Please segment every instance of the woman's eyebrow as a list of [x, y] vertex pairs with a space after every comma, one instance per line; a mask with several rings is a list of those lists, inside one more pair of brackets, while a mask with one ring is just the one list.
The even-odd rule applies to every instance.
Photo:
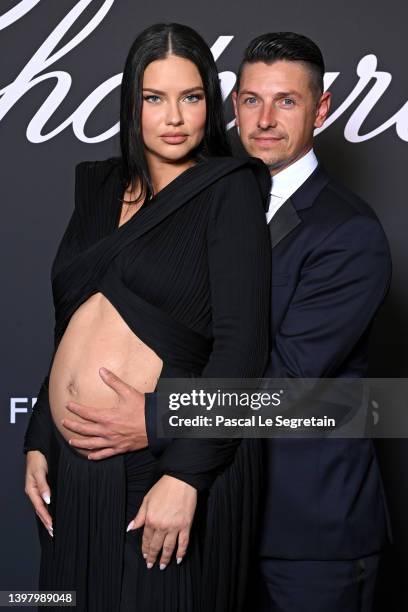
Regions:
[[201, 85], [195, 87], [189, 88], [180, 92], [182, 94], [186, 94], [192, 91], [204, 91], [204, 89]]
[[[201, 86], [195, 86], [197, 87], [192, 87], [181, 91], [180, 94], [183, 95], [193, 91], [204, 91], [204, 88]], [[161, 95], [165, 95], [167, 93], [165, 92], [160, 90], [154, 89], [156, 88], [143, 87], [142, 91], [149, 91], [155, 94]]]

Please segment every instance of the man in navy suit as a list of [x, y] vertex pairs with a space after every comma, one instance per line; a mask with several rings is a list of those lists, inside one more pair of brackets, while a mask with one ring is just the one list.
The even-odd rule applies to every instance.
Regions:
[[[241, 141], [249, 154], [262, 159], [270, 169], [272, 180], [271, 196], [267, 219], [270, 229], [272, 252], [272, 333], [270, 363], [265, 376], [273, 378], [346, 378], [365, 377], [367, 370], [369, 333], [372, 322], [388, 291], [391, 274], [391, 262], [387, 241], [377, 217], [367, 204], [328, 175], [316, 158], [313, 149], [313, 131], [324, 123], [330, 108], [330, 93], [323, 91], [324, 62], [319, 48], [308, 38], [289, 32], [260, 35], [246, 49], [233, 98]], [[257, 587], [252, 595], [251, 608], [261, 612], [367, 612], [372, 611], [375, 581], [381, 548], [391, 535], [387, 508], [373, 443], [370, 439], [276, 439], [264, 440], [265, 462], [265, 495], [260, 543]]]

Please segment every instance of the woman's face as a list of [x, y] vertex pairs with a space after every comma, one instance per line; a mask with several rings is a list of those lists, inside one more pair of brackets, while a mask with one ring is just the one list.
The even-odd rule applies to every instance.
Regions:
[[204, 136], [206, 117], [206, 103], [202, 79], [196, 66], [192, 61], [173, 55], [169, 55], [164, 59], [151, 62], [145, 70], [143, 77], [143, 94], [141, 125], [146, 157], [148, 161], [154, 158], [167, 162], [174, 163], [188, 159], [191, 153], [200, 143]]

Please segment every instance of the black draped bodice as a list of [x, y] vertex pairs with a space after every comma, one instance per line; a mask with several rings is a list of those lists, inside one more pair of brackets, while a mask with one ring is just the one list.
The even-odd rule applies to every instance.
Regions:
[[[53, 292], [56, 315], [55, 341], [57, 346], [73, 313], [91, 294], [100, 291], [108, 298], [134, 333], [156, 352], [165, 363], [196, 373], [202, 372], [215, 347], [214, 364], [203, 375], [217, 377], [229, 376], [242, 377], [258, 376], [266, 354], [267, 340], [267, 317], [262, 313], [263, 327], [259, 325], [258, 312], [268, 308], [267, 274], [268, 262], [268, 240], [261, 202], [266, 201], [269, 185], [265, 168], [256, 160], [245, 161], [228, 158], [210, 158], [183, 172], [137, 212], [128, 222], [117, 228], [122, 196], [120, 164], [113, 162], [84, 162], [76, 167], [76, 206], [52, 267]], [[243, 350], [245, 343], [252, 359], [236, 359], [237, 349]], [[255, 267], [254, 262], [264, 255], [262, 266]]]

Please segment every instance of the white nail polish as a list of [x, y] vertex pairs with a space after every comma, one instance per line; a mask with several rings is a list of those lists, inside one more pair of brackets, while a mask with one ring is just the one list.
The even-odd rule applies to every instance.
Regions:
[[178, 557], [176, 560], [177, 564], [180, 564], [182, 560], [182, 557]]
[[147, 564], [147, 569], [151, 569], [153, 567], [153, 563], [149, 562]]
[[134, 525], [134, 521], [132, 520], [129, 524], [126, 530], [126, 532], [127, 532], [132, 529]]
[[143, 558], [146, 559], [147, 558], [147, 554], [145, 553], [143, 553]]
[[44, 493], [43, 495], [42, 493], [42, 497], [46, 504], [47, 503], [49, 506], [50, 502], [50, 497], [49, 495]]
[[166, 564], [160, 564], [160, 570], [164, 570], [166, 568]]

